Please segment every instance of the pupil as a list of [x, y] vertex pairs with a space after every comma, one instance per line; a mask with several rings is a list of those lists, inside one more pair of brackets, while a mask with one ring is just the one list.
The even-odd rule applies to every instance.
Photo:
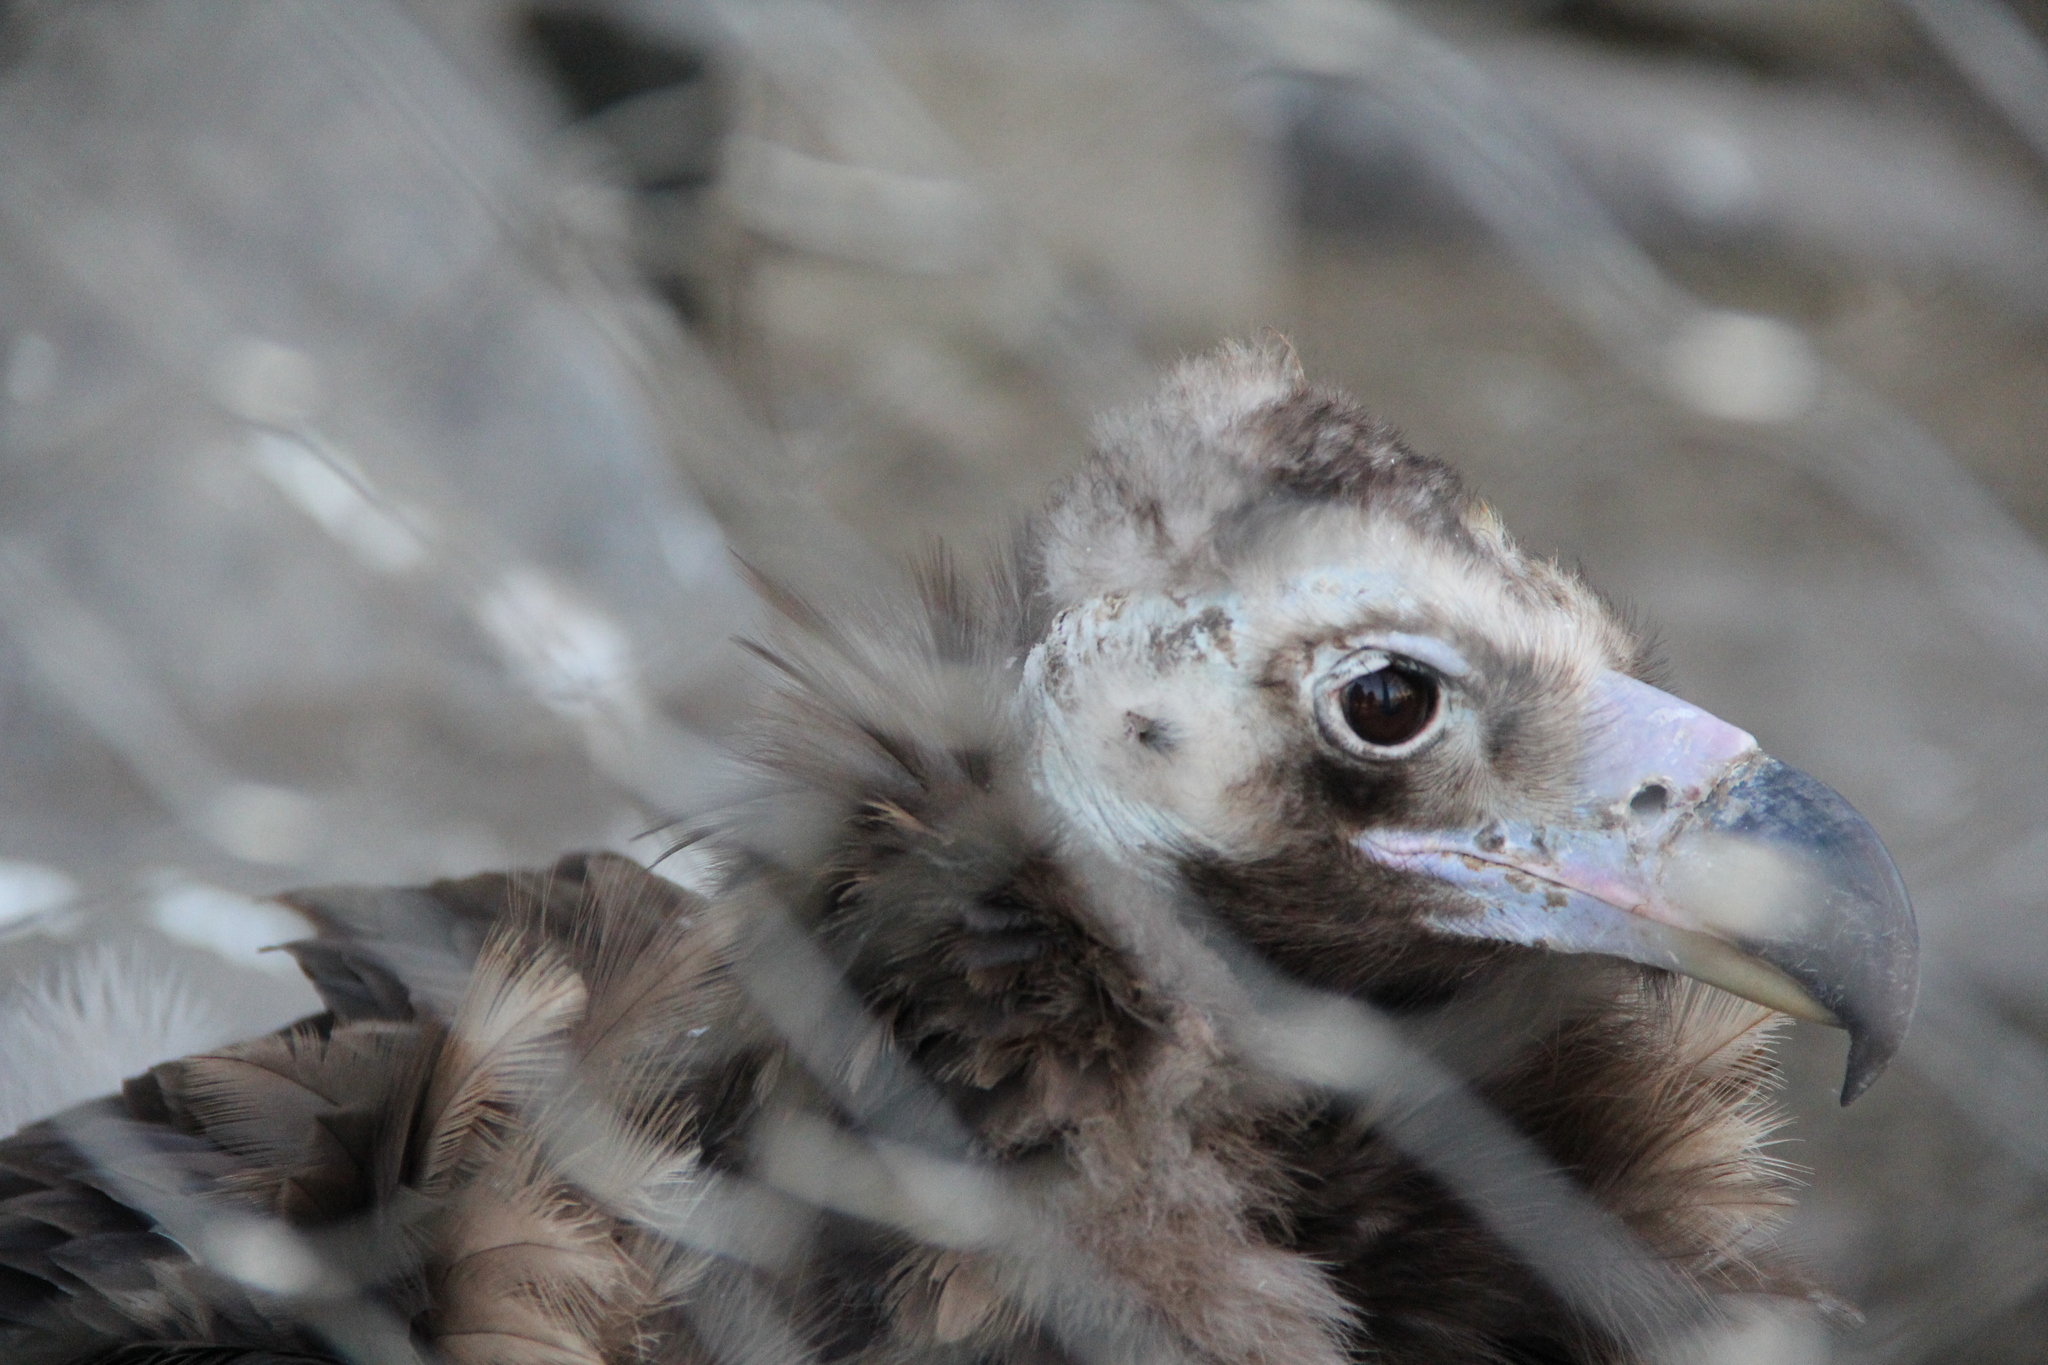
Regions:
[[1366, 743], [1382, 747], [1397, 746], [1417, 736], [1432, 719], [1437, 701], [1436, 688], [1430, 679], [1389, 666], [1353, 680], [1345, 688], [1341, 705], [1347, 725]]

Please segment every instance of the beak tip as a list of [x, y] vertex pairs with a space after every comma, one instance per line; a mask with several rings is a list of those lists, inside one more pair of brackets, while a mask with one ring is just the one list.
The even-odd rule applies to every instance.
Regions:
[[1765, 757], [1723, 795], [1708, 819], [1721, 832], [1758, 840], [1806, 858], [1819, 883], [1828, 888], [1828, 910], [1795, 941], [1767, 941], [1751, 945], [1758, 956], [1789, 974], [1848, 1030], [1851, 1040], [1841, 1096], [1846, 1107], [1868, 1090], [1904, 1043], [1917, 997], [1918, 932], [1908, 892], [1895, 864], [1872, 827], [1838, 793], [1800, 771]]
[[1917, 993], [1917, 976], [1912, 959], [1907, 958], [1905, 978], [1891, 995], [1889, 1009], [1884, 1017], [1855, 1019], [1849, 1022], [1850, 1042], [1840, 1102], [1846, 1108], [1863, 1095], [1886, 1069], [1903, 1044], [1911, 1024]]
[[1852, 1036], [1840, 1099], [1841, 1106], [1847, 1108], [1865, 1093], [1888, 1066], [1903, 1038], [1902, 1029], [1899, 1036], [1880, 1040], [1867, 1033], [1858, 1032]]
[[1845, 1107], [1859, 1098], [1886, 1069], [1905, 1041], [1917, 1006], [1919, 937], [1904, 884], [1890, 858], [1879, 850], [1884, 872], [1889, 872], [1885, 911], [1875, 919], [1889, 919], [1890, 933], [1877, 935], [1884, 943], [1864, 950], [1869, 975], [1855, 995], [1844, 1001], [1850, 1040], [1841, 1101]]

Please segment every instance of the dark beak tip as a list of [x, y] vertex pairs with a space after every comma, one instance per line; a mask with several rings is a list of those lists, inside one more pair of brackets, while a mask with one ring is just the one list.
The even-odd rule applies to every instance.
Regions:
[[1839, 1103], [1845, 1109], [1862, 1097], [1888, 1065], [1889, 1057], [1858, 1056], [1859, 1048], [1852, 1042], [1850, 1058], [1846, 1070]]
[[1882, 1013], [1874, 1017], [1868, 1012], [1852, 1016], [1845, 1022], [1851, 1037], [1840, 1103], [1846, 1107], [1862, 1096], [1886, 1069], [1907, 1038], [1917, 1001], [1917, 935], [1892, 959], [1896, 974], [1888, 989], [1866, 993], [1870, 1003], [1882, 1007]]
[[1713, 817], [1721, 829], [1801, 852], [1835, 891], [1834, 910], [1800, 942], [1758, 944], [1761, 957], [1786, 971], [1839, 1019], [1851, 1038], [1840, 1103], [1848, 1106], [1868, 1090], [1903, 1044], [1914, 1011], [1918, 982], [1918, 931], [1908, 894], [1896, 865], [1873, 828], [1839, 793], [1796, 769], [1766, 758], [1729, 793], [1731, 799]]
[[1904, 1041], [1911, 1018], [1910, 1001], [1895, 1026], [1881, 1030], [1852, 1029], [1840, 1103], [1844, 1107], [1851, 1105], [1864, 1094], [1886, 1069]]
[[1863, 955], [1867, 975], [1845, 1006], [1851, 1040], [1841, 1098], [1844, 1108], [1863, 1095], [1888, 1066], [1907, 1038], [1917, 1002], [1919, 941], [1916, 922], [1906, 888], [1894, 862], [1872, 832], [1869, 841], [1874, 910], [1869, 919], [1878, 930]]

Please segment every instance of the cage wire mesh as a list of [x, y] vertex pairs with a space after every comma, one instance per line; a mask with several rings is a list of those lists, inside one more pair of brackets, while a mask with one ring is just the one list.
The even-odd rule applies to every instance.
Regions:
[[[1380, 1105], [1402, 1148], [1467, 1198], [1553, 1289], [1670, 1359], [1757, 1362], [2035, 1361], [2048, 1323], [2048, 838], [2038, 700], [2048, 679], [2048, 473], [2037, 434], [2048, 411], [2048, 56], [2040, 14], [1988, 0], [1613, 0], [1384, 4], [1366, 0], [607, 0], [15, 2], [0, 85], [0, 1031], [23, 1058], [67, 1049], [65, 1001], [118, 978], [97, 1069], [0, 1088], [0, 1127], [12, 1130], [162, 1060], [282, 1024], [318, 1006], [277, 944], [305, 928], [271, 893], [308, 884], [403, 884], [603, 847], [656, 859], [670, 818], [717, 801], [750, 686], [727, 641], [759, 625], [740, 566], [850, 593], [932, 539], [991, 541], [1084, 453], [1088, 416], [1145, 390], [1160, 363], [1222, 337], [1278, 328], [1308, 365], [1462, 467], [1527, 541], [1573, 559], [1658, 629], [1674, 687], [1841, 788], [1885, 833], [1917, 902], [1927, 956], [1917, 1029], [1886, 1082], [1852, 1110], [1831, 1107], [1835, 1036], [1801, 1027], [1785, 1043], [1790, 1161], [1809, 1172], [1788, 1239], [1864, 1323], [1774, 1311], [1711, 1326], [1570, 1183], [1381, 1017], [1236, 958], [1228, 977], [1273, 1069]], [[1072, 1310], [1046, 1329], [1076, 1359], [1173, 1358], [1039, 1205], [972, 1154], [956, 1123], [760, 887], [752, 912], [774, 942], [743, 986], [801, 1057], [867, 1047], [886, 1077], [843, 1097], [869, 1137], [787, 1123], [757, 1177], [636, 1186], [635, 1223], [738, 1268], [775, 1259], [817, 1206], [1038, 1265]], [[344, 1232], [317, 1242], [215, 1216], [109, 1130], [74, 1134], [175, 1237], [234, 1280], [290, 1295], [349, 1360], [412, 1359], [403, 1323], [360, 1295]], [[807, 1347], [739, 1272], [721, 1269], [718, 1318], [697, 1328], [727, 1358], [800, 1359]], [[563, 1118], [550, 1140], [572, 1174], [611, 1140]], [[688, 886], [715, 880], [690, 850], [661, 865]], [[576, 1091], [560, 1072], [535, 1081], [537, 1107]]]

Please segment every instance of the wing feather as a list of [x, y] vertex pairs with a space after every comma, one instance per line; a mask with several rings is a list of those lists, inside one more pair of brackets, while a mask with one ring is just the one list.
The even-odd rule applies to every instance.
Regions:
[[603, 1365], [607, 1343], [630, 1333], [630, 1311], [644, 1294], [646, 1278], [614, 1236], [614, 1225], [565, 1187], [527, 1153], [509, 1152], [477, 1175], [452, 1202], [435, 1241], [440, 1266], [434, 1278], [430, 1334], [442, 1356], [459, 1365]]
[[419, 1151], [419, 1186], [431, 1195], [447, 1189], [470, 1160], [509, 1130], [520, 1105], [540, 1098], [566, 1080], [569, 1034], [582, 1016], [588, 997], [582, 979], [558, 952], [524, 934], [501, 928], [488, 939], [428, 1081]]

